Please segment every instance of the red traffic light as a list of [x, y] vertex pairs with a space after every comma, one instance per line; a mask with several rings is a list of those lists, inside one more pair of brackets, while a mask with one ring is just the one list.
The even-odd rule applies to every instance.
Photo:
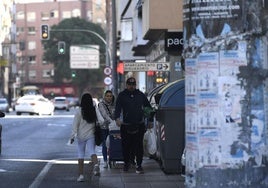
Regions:
[[117, 65], [117, 73], [118, 73], [123, 75], [124, 73], [124, 63], [123, 62], [119, 62]]

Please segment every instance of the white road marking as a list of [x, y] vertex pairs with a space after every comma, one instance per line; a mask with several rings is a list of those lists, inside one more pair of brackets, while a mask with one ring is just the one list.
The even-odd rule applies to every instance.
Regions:
[[34, 188], [39, 187], [39, 186], [44, 178], [48, 172], [49, 170], [52, 166], [54, 162], [54, 160], [52, 160], [48, 162], [39, 174], [32, 183], [29, 187], [30, 188]]
[[56, 124], [48, 123], [47, 126], [56, 126], [59, 127], [57, 126], [65, 127], [67, 125], [65, 124]]

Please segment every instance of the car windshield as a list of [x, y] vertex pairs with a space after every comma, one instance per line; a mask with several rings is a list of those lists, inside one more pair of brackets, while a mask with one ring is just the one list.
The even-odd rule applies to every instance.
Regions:
[[0, 100], [0, 103], [3, 104], [7, 103], [7, 101], [5, 100]]
[[63, 102], [67, 99], [55, 99], [55, 101], [59, 102]]

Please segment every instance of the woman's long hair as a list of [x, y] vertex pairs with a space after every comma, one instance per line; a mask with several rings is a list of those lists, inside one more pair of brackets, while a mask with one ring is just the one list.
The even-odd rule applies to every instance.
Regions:
[[85, 93], [84, 95], [83, 93], [80, 104], [81, 110], [82, 118], [89, 123], [92, 123], [96, 121], [97, 119], [95, 107], [93, 104], [93, 100], [91, 95], [89, 93]]

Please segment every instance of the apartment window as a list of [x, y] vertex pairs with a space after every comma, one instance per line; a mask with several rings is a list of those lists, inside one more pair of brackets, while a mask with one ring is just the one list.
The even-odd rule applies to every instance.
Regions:
[[69, 11], [63, 11], [62, 16], [63, 19], [71, 18], [71, 12]]
[[50, 13], [50, 17], [53, 18], [58, 18], [58, 11], [56, 10], [52, 10]]
[[34, 70], [29, 70], [29, 78], [36, 78], [36, 71]]
[[97, 18], [96, 22], [97, 20], [97, 23], [102, 24], [102, 18]]
[[41, 20], [49, 20], [50, 15], [49, 12], [42, 12], [41, 15]]
[[87, 17], [89, 21], [92, 21], [92, 11], [87, 11]]
[[44, 59], [46, 58], [42, 57], [42, 63], [44, 64], [48, 64], [48, 62]]
[[35, 12], [28, 12], [27, 15], [27, 20], [28, 22], [32, 22], [36, 21], [36, 16]]
[[18, 33], [23, 33], [24, 31], [24, 27], [18, 27], [16, 28], [17, 32]]
[[47, 70], [43, 70], [42, 72], [42, 76], [43, 78], [47, 78], [51, 77], [51, 70], [45, 69]]
[[18, 13], [17, 11], [16, 18], [18, 20], [23, 20], [25, 17], [25, 15], [23, 11], [19, 11]]
[[36, 62], [36, 56], [28, 56], [28, 60], [30, 64], [35, 64]]
[[98, 0], [94, 3], [96, 4], [96, 8], [101, 9], [102, 7], [102, 0]]
[[29, 41], [28, 44], [28, 49], [31, 50], [35, 50], [36, 48], [36, 42], [34, 41]]
[[25, 70], [19, 70], [18, 72], [19, 76], [24, 78], [25, 76]]
[[72, 17], [80, 17], [81, 15], [81, 13], [79, 9], [74, 9], [72, 12]]
[[18, 64], [23, 64], [24, 62], [24, 58], [22, 56], [18, 56], [17, 59], [17, 61], [20, 63]]
[[132, 20], [130, 19], [125, 19], [127, 20], [122, 20], [121, 25], [121, 37], [122, 41], [131, 41], [132, 39]]
[[28, 34], [32, 35], [35, 34], [35, 27], [28, 27]]

